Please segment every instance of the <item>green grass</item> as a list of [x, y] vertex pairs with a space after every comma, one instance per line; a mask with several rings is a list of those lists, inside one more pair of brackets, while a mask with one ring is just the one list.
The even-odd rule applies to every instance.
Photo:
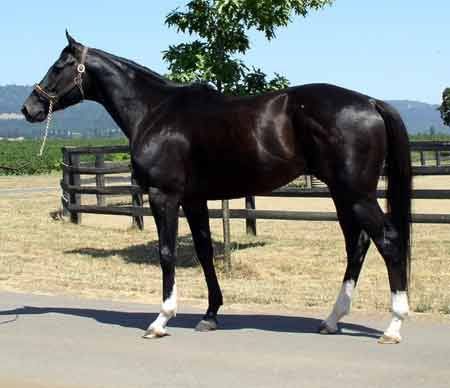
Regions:
[[[0, 141], [0, 175], [22, 175], [45, 174], [61, 170], [62, 153], [60, 149], [64, 146], [99, 146], [122, 145], [128, 144], [125, 138], [110, 139], [108, 138], [100, 138], [98, 139], [50, 139], [47, 143], [42, 157], [37, 157], [41, 142], [40, 140], [27, 140], [19, 142]], [[125, 154], [116, 154], [112, 155], [107, 155], [106, 160], [129, 160], [129, 155]], [[82, 157], [82, 161], [89, 161], [90, 156]]]
[[427, 133], [420, 133], [413, 135], [409, 135], [410, 141], [450, 141], [450, 135], [446, 134], [439, 134], [431, 135]]
[[426, 313], [432, 311], [432, 307], [433, 308], [431, 303], [421, 301], [415, 306], [414, 311], [418, 313]]

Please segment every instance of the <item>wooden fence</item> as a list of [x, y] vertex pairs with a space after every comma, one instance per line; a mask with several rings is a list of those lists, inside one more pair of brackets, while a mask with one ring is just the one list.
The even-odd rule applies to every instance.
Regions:
[[[105, 161], [107, 155], [121, 153], [129, 154], [129, 148], [125, 146], [111, 146], [107, 147], [63, 147], [63, 177], [61, 181], [63, 209], [73, 223], [81, 223], [81, 214], [86, 213], [131, 216], [134, 226], [143, 229], [144, 225], [143, 217], [152, 215], [150, 207], [144, 207], [143, 193], [131, 178], [131, 167], [129, 162], [114, 163]], [[337, 217], [335, 212], [315, 212], [272, 210], [256, 210], [254, 197], [247, 197], [245, 201], [245, 209], [229, 209], [229, 201], [222, 201], [222, 209], [210, 209], [210, 218], [223, 218], [225, 255], [227, 266], [231, 269], [230, 252], [230, 219], [245, 219], [247, 233], [256, 235], [256, 219], [281, 220], [336, 221]], [[415, 163], [413, 170], [413, 175], [450, 175], [450, 165], [445, 165], [447, 157], [450, 153], [450, 142], [412, 142], [411, 149]], [[260, 196], [294, 198], [329, 198], [330, 194], [327, 188], [317, 184], [311, 177], [307, 176], [305, 180], [305, 188], [286, 187]], [[450, 189], [413, 190], [413, 199], [450, 199]], [[450, 214], [414, 214], [411, 219], [416, 223], [450, 223]], [[129, 204], [122, 205], [106, 205], [107, 196], [130, 196]], [[81, 195], [96, 195], [96, 205], [82, 205]], [[86, 163], [81, 160], [89, 155], [96, 162]], [[384, 198], [386, 194], [385, 190], [378, 190], [377, 194], [378, 198]], [[90, 180], [80, 178], [86, 175], [91, 176]], [[432, 165], [427, 165], [431, 155]]]

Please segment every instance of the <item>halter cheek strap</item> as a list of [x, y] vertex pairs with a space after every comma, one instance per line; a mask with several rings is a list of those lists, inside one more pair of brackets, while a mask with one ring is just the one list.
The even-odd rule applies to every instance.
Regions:
[[54, 104], [60, 99], [76, 87], [77, 87], [80, 92], [82, 101], [85, 97], [82, 83], [83, 81], [83, 75], [85, 72], [85, 62], [88, 49], [87, 47], [84, 47], [82, 53], [81, 59], [77, 67], [77, 73], [72, 83], [71, 83], [61, 91], [55, 94], [51, 94], [38, 84], [36, 84], [34, 89], [39, 95], [48, 100], [49, 104], [49, 110], [47, 116], [47, 121], [42, 142], [38, 155], [40, 157], [42, 157], [45, 146], [46, 140], [48, 136], [48, 131], [52, 120]]
[[88, 50], [87, 46], [83, 48], [81, 59], [77, 67], [77, 73], [73, 81], [61, 91], [55, 94], [50, 93], [38, 84], [36, 84], [34, 90], [41, 96], [48, 100], [53, 105], [60, 99], [70, 92], [76, 87], [77, 87], [80, 92], [82, 101], [85, 97], [83, 86], [83, 76], [85, 73], [85, 63]]

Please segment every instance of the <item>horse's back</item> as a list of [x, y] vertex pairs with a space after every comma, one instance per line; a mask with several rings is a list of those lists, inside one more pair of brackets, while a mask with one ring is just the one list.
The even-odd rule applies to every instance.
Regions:
[[193, 166], [192, 185], [201, 192], [208, 192], [209, 198], [232, 197], [239, 197], [246, 194], [254, 194], [270, 190], [286, 183], [298, 176], [304, 170], [304, 161], [298, 145], [299, 141], [288, 108], [289, 96], [285, 93], [276, 93], [250, 98], [225, 98], [221, 104], [215, 101], [206, 104], [204, 110], [193, 115], [189, 113], [188, 125], [191, 138], [191, 158]]
[[[153, 132], [158, 135], [153, 136], [150, 129], [148, 137], [143, 139], [142, 144], [158, 142], [157, 150], [169, 149], [177, 155], [163, 155], [169, 165], [160, 169], [166, 171], [183, 171], [187, 195], [210, 199], [240, 196], [265, 192], [288, 183], [297, 176], [308, 171], [328, 182], [350, 165], [365, 166], [369, 163], [372, 171], [381, 166], [385, 145], [383, 120], [375, 108], [374, 100], [365, 95], [332, 85], [324, 84], [309, 84], [251, 97], [226, 97], [214, 90], [203, 87], [186, 88], [168, 102], [165, 111]], [[171, 147], [165, 147], [166, 142], [173, 143]]]

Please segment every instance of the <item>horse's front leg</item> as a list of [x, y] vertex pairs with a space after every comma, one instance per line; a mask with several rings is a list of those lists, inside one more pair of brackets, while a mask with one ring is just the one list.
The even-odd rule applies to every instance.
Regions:
[[175, 276], [176, 244], [178, 225], [178, 212], [180, 204], [180, 197], [173, 194], [167, 194], [156, 188], [151, 188], [149, 192], [150, 202], [157, 228], [159, 240], [159, 249], [160, 261], [162, 272], [162, 278], [163, 300], [160, 313], [154, 322], [151, 323], [143, 337], [148, 338], [162, 337], [168, 335], [165, 328], [170, 318], [176, 315], [177, 307], [177, 298]]

